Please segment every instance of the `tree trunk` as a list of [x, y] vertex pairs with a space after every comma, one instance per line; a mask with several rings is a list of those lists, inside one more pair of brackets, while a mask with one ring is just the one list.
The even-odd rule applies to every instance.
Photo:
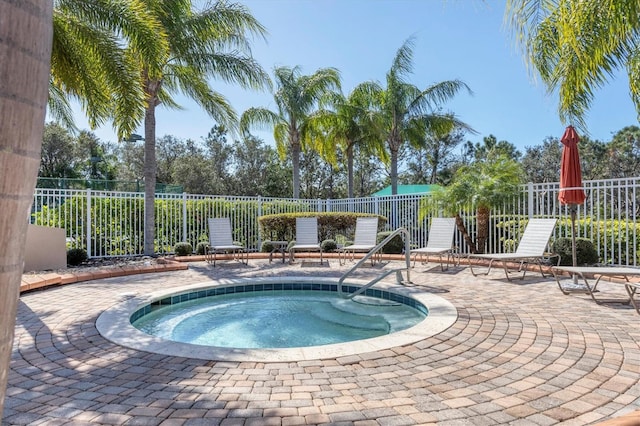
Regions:
[[354, 197], [354, 184], [353, 167], [354, 161], [353, 144], [349, 142], [347, 148], [346, 154], [347, 152], [347, 160], [348, 182], [348, 198], [351, 199]]
[[440, 160], [437, 152], [433, 155], [433, 159], [431, 163], [431, 171], [430, 175], [429, 184], [436, 184], [437, 182], [437, 176], [439, 164]]
[[398, 178], [398, 149], [390, 149], [390, 155], [391, 153], [390, 162], [391, 160], [390, 169], [391, 192], [392, 196], [397, 194]]
[[301, 147], [297, 135], [293, 137], [292, 136], [291, 147], [293, 179], [293, 198], [298, 200], [300, 192], [300, 161]]
[[456, 222], [456, 226], [458, 230], [462, 235], [464, 240], [472, 253], [477, 253], [476, 245], [472, 238], [471, 238], [461, 217], [457, 212], [455, 216]]
[[488, 207], [477, 207], [477, 249], [479, 253], [485, 253], [486, 243], [488, 239], [490, 210]]
[[0, 417], [2, 417], [14, 332], [17, 305], [24, 262], [25, 244], [29, 213], [32, 203], [39, 166], [49, 82], [52, 33], [52, 2], [33, 0], [0, 0], [0, 84], [0, 330]]
[[144, 149], [144, 181], [145, 185], [144, 208], [144, 254], [150, 256], [155, 255], [155, 199], [157, 164], [156, 159], [155, 136], [156, 131], [155, 102], [150, 102], [145, 112], [144, 130], [145, 134]]

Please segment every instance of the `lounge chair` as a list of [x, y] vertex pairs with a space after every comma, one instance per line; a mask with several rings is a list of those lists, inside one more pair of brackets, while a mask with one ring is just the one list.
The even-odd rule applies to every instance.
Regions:
[[[353, 261], [355, 252], [363, 253], [367, 253], [373, 249], [377, 244], [378, 222], [378, 217], [359, 217], [356, 221], [355, 234], [353, 244], [348, 246], [343, 247], [338, 251], [340, 264], [342, 265], [346, 260], [348, 253], [351, 253], [351, 258]], [[375, 264], [374, 255], [371, 258], [371, 263]]]
[[205, 260], [215, 266], [218, 254], [232, 254], [232, 259], [237, 260], [248, 265], [248, 253], [243, 246], [235, 244], [233, 241], [230, 218], [208, 218], [209, 234], [209, 243], [205, 250]]
[[529, 263], [536, 263], [543, 277], [546, 277], [542, 269], [542, 262], [555, 257], [557, 260], [556, 265], [560, 260], [560, 255], [547, 253], [545, 251], [558, 219], [530, 219], [526, 227], [515, 253], [473, 254], [468, 255], [470, 269], [474, 277], [481, 274], [474, 272], [471, 260], [476, 259], [489, 261], [488, 270], [482, 275], [489, 275], [494, 262], [501, 262], [506, 275], [507, 279], [511, 280], [510, 272], [507, 265], [514, 262], [519, 264], [517, 271], [523, 274], [518, 278], [523, 279], [528, 269], [524, 266]]
[[[428, 236], [427, 246], [411, 250], [413, 256], [414, 268], [418, 257], [433, 255], [438, 255], [442, 271], [447, 270], [450, 260], [454, 255], [453, 239], [455, 230], [455, 218], [432, 218]], [[443, 257], [446, 253], [447, 259], [447, 267], [444, 266]], [[423, 264], [427, 263], [423, 260]]]
[[321, 246], [318, 240], [318, 234], [317, 217], [300, 217], [296, 219], [296, 238], [295, 243], [289, 250], [291, 263], [295, 262], [295, 252], [299, 252], [303, 251], [308, 252], [320, 251], [320, 262], [322, 265], [323, 259], [323, 254]]
[[[584, 267], [562, 266], [557, 266], [552, 268], [553, 275], [561, 291], [566, 295], [574, 293], [580, 293], [589, 294], [594, 301], [598, 304], [609, 303], [618, 303], [631, 304], [635, 309], [638, 314], [640, 314], [640, 307], [634, 297], [636, 293], [640, 288], [640, 282], [636, 281], [630, 281], [630, 277], [640, 277], [640, 269], [627, 267]], [[600, 281], [603, 277], [616, 278], [622, 278], [626, 281], [611, 282], [618, 284], [623, 285], [628, 295], [628, 299], [608, 299], [596, 298], [597, 287]], [[579, 276], [584, 283], [584, 286], [563, 286], [558, 276], [561, 272]], [[587, 279], [595, 279], [595, 282], [591, 285]]]

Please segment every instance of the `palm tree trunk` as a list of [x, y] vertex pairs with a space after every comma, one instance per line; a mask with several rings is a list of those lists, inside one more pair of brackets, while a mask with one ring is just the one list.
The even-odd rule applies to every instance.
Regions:
[[155, 143], [156, 123], [154, 102], [151, 101], [145, 112], [144, 129], [145, 134], [144, 159], [144, 181], [145, 185], [144, 208], [144, 254], [150, 256], [155, 255], [155, 198], [157, 165], [156, 158]]
[[390, 169], [391, 192], [392, 196], [397, 194], [398, 180], [398, 149], [390, 149], [390, 162], [391, 160]]
[[293, 198], [298, 200], [300, 191], [300, 157], [301, 149], [299, 141], [292, 141], [291, 147], [293, 176]]
[[455, 215], [456, 222], [456, 226], [458, 230], [462, 235], [464, 240], [472, 253], [477, 253], [477, 249], [475, 243], [469, 234], [463, 221], [460, 215], [457, 212]]
[[490, 208], [482, 206], [477, 208], [477, 246], [478, 252], [483, 253], [485, 252], [486, 245], [487, 239], [488, 241], [489, 226]]
[[353, 167], [354, 161], [353, 144], [348, 142], [348, 146], [346, 151], [347, 157], [348, 184], [348, 198], [352, 199], [354, 196], [354, 184]]
[[436, 184], [437, 182], [437, 176], [439, 164], [439, 157], [438, 153], [434, 153], [433, 159], [431, 163], [431, 171], [430, 175], [429, 184]]
[[49, 83], [52, 31], [52, 1], [24, 0], [18, 2], [10, 0], [0, 0], [0, 93], [0, 183], [0, 271], [0, 418], [2, 414], [13, 340], [17, 305], [24, 262], [25, 244], [29, 212], [32, 202], [39, 165]]

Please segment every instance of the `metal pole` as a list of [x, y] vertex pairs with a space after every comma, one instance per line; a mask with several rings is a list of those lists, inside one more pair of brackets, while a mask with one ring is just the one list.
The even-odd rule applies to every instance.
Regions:
[[[572, 204], [570, 207], [571, 223], [572, 245], [572, 264], [575, 268], [577, 265], [577, 258], [576, 239], [575, 232], [576, 234], [575, 223], [576, 218], [577, 206]], [[574, 284], [577, 284], [578, 278], [576, 274], [573, 274], [573, 278]]]

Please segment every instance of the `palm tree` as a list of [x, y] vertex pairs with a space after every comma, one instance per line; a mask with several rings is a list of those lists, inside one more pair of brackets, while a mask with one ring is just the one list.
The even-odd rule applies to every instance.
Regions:
[[[493, 208], [502, 206], [513, 201], [515, 196], [520, 192], [520, 185], [523, 181], [524, 173], [522, 167], [517, 161], [498, 151], [491, 151], [485, 159], [466, 165], [461, 166], [455, 173], [451, 182], [447, 187], [437, 189], [428, 197], [424, 199], [421, 205], [421, 215], [438, 212], [443, 210], [456, 218], [457, 227], [463, 236], [472, 253], [483, 253], [488, 236], [490, 212]], [[475, 206], [476, 210], [477, 233], [475, 241], [471, 238], [459, 213], [468, 206]]]
[[111, 119], [120, 139], [129, 135], [140, 125], [142, 115], [137, 112], [144, 108], [145, 100], [140, 81], [140, 72], [137, 62], [133, 61], [123, 44], [147, 58], [160, 58], [167, 50], [166, 36], [159, 22], [148, 13], [142, 0], [55, 0], [53, 14], [53, 39], [48, 110], [55, 119], [70, 128], [75, 128], [69, 102], [70, 98], [78, 100], [87, 116], [91, 127], [96, 128]]
[[14, 1], [0, 0], [0, 14], [2, 21], [0, 29], [0, 126], [0, 209], [2, 216], [0, 223], [0, 418], [2, 416], [12, 345], [19, 291], [23, 267], [29, 210], [31, 206], [39, 166], [40, 152], [43, 135], [51, 53], [52, 27], [52, 3], [47, 1], [31, 0]]
[[363, 83], [357, 86], [346, 98], [342, 93], [332, 93], [320, 103], [330, 105], [331, 109], [321, 109], [311, 116], [310, 127], [311, 137], [316, 143], [316, 148], [324, 158], [332, 164], [336, 163], [336, 147], [344, 152], [347, 162], [348, 184], [348, 198], [354, 198], [354, 179], [353, 175], [354, 159], [354, 149], [358, 147], [379, 158], [386, 160], [386, 153], [384, 149], [384, 142], [379, 136], [380, 131], [377, 127], [375, 112], [367, 107], [373, 103], [368, 98], [370, 83]]
[[392, 194], [397, 194], [399, 153], [406, 142], [418, 147], [423, 144], [427, 133], [434, 135], [445, 135], [451, 132], [456, 127], [473, 132], [470, 126], [459, 120], [452, 113], [442, 113], [440, 110], [442, 103], [452, 98], [461, 90], [471, 91], [466, 84], [458, 80], [443, 81], [422, 90], [411, 84], [407, 83], [405, 79], [412, 71], [413, 39], [408, 39], [397, 52], [391, 67], [386, 76], [386, 89], [374, 83], [370, 88], [383, 128], [382, 138], [386, 141], [390, 157], [390, 175], [392, 190]]
[[526, 57], [539, 73], [550, 93], [557, 91], [559, 98], [559, 117], [565, 123], [571, 123], [586, 132], [585, 115], [593, 99], [597, 88], [602, 87], [615, 70], [625, 66], [629, 77], [630, 92], [639, 114], [640, 112], [640, 52], [637, 47], [640, 40], [640, 2], [625, 0], [562, 0], [556, 1], [534, 0], [507, 0], [506, 19], [517, 39], [521, 44]]
[[308, 130], [310, 118], [320, 99], [331, 91], [340, 89], [340, 79], [339, 72], [333, 68], [321, 68], [311, 75], [301, 75], [301, 70], [297, 66], [293, 68], [287, 67], [277, 67], [274, 72], [276, 85], [276, 89], [273, 94], [277, 109], [277, 113], [266, 108], [250, 108], [241, 115], [240, 127], [242, 132], [248, 135], [250, 127], [257, 126], [272, 127], [277, 148], [281, 158], [285, 158], [288, 149], [291, 153], [293, 173], [293, 198], [299, 198], [300, 184], [300, 153], [311, 145], [311, 134]]
[[137, 113], [144, 118], [145, 161], [144, 171], [145, 189], [145, 216], [144, 253], [150, 255], [154, 253], [155, 223], [155, 184], [156, 179], [155, 132], [156, 126], [155, 109], [160, 105], [172, 108], [180, 108], [171, 96], [176, 93], [185, 94], [193, 99], [219, 124], [233, 130], [237, 128], [237, 115], [226, 99], [209, 86], [209, 80], [215, 78], [239, 84], [246, 88], [261, 88], [269, 84], [268, 76], [250, 54], [248, 35], [264, 36], [265, 30], [244, 6], [220, 0], [200, 11], [193, 10], [191, 0], [144, 0], [150, 13], [160, 24], [167, 36], [168, 48], [167, 54], [152, 61], [146, 60], [147, 56], [134, 51], [132, 55], [137, 55], [142, 73], [142, 84], [145, 100], [145, 107]]

